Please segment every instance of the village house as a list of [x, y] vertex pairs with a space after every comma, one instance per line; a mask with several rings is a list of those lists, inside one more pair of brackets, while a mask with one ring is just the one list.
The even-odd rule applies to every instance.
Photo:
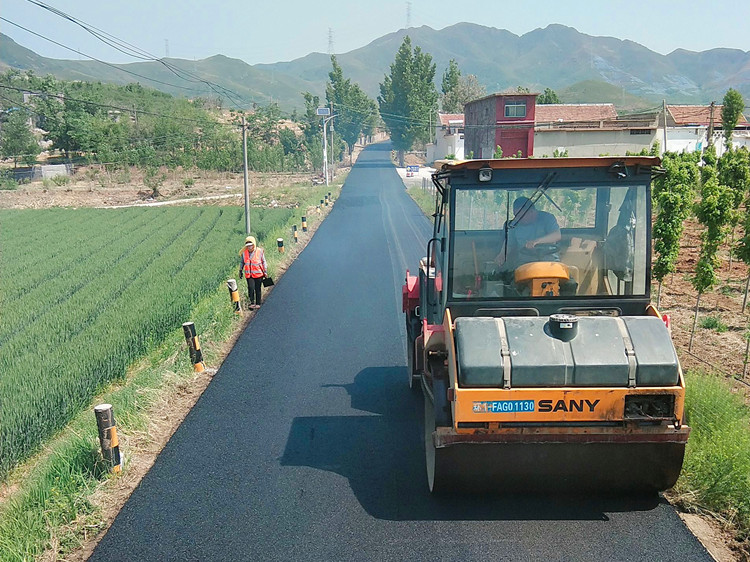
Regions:
[[438, 113], [439, 120], [435, 132], [435, 142], [428, 144], [426, 148], [427, 152], [427, 161], [430, 162], [441, 159], [449, 158], [464, 159], [464, 114], [458, 114]]
[[466, 158], [492, 158], [498, 146], [502, 147], [502, 155], [506, 157], [518, 155], [525, 157], [534, 156], [534, 130], [537, 93], [514, 93], [496, 93], [465, 104], [465, 121], [464, 150]]
[[[702, 151], [708, 143], [709, 129], [713, 129], [711, 137], [719, 156], [725, 151], [721, 115], [722, 106], [716, 104], [713, 108], [709, 105], [667, 105], [667, 127], [666, 134], [668, 151], [676, 152], [689, 151]], [[750, 124], [742, 114], [732, 134], [732, 143], [735, 148], [744, 146], [750, 150]]]
[[[721, 128], [721, 106], [700, 106], [666, 105], [666, 130], [663, 110], [618, 116], [613, 104], [536, 104], [536, 94], [519, 94], [515, 92], [494, 94], [465, 104], [464, 158], [492, 158], [500, 145], [503, 156], [546, 157], [565, 155], [572, 157], [593, 157], [605, 155], [624, 155], [649, 150], [658, 141], [662, 154], [664, 149], [675, 152], [701, 150], [705, 148], [713, 111], [713, 141], [719, 154], [723, 153], [723, 132]], [[733, 145], [750, 147], [750, 123], [742, 115], [733, 133]]]

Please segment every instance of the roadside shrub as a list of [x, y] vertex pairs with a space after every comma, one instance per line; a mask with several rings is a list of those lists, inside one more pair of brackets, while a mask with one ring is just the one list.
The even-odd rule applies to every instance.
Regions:
[[67, 185], [71, 182], [71, 178], [69, 176], [65, 175], [56, 175], [51, 178], [52, 183], [57, 186], [62, 186]]
[[7, 170], [0, 172], [0, 190], [13, 190], [17, 189], [19, 184], [15, 180], [13, 176], [13, 172], [10, 170]]
[[708, 316], [700, 319], [700, 324], [701, 328], [713, 330], [719, 333], [727, 332], [728, 328], [727, 326], [718, 316]]

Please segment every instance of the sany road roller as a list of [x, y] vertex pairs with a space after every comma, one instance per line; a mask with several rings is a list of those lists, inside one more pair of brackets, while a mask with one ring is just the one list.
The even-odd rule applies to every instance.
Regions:
[[672, 487], [680, 474], [689, 431], [684, 419], [685, 384], [666, 318], [650, 302], [651, 228], [651, 177], [661, 172], [659, 159], [650, 157], [604, 157], [477, 160], [444, 164], [432, 177], [436, 190], [433, 233], [415, 276], [407, 270], [402, 302], [406, 320], [409, 385], [424, 392], [425, 454], [430, 491], [494, 489], [511, 493], [528, 490], [575, 491], [583, 490], [653, 492]]

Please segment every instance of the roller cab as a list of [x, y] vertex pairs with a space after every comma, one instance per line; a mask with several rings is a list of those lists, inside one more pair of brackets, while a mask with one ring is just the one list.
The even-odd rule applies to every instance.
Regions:
[[402, 294], [406, 321], [409, 385], [424, 392], [425, 452], [428, 485], [433, 492], [464, 489], [499, 492], [588, 490], [654, 492], [672, 487], [679, 476], [690, 428], [684, 423], [684, 379], [667, 324], [650, 303], [650, 180], [659, 170], [656, 157], [573, 159], [518, 159], [471, 161], [445, 166], [432, 177], [437, 189], [434, 232], [414, 276], [408, 271]]

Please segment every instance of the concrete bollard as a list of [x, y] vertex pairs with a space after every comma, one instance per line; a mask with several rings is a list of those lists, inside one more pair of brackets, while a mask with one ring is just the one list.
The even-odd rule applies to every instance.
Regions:
[[194, 323], [192, 322], [183, 323], [183, 330], [195, 372], [203, 372], [205, 368], [199, 342]]
[[283, 238], [278, 238], [277, 240], [277, 244], [278, 252], [280, 253], [284, 253], [284, 243]]
[[294, 243], [297, 243], [298, 241], [298, 231], [296, 223], [294, 226], [293, 224], [293, 235]]
[[120, 454], [119, 447], [119, 440], [115, 421], [111, 404], [100, 404], [94, 408], [102, 454], [112, 473], [119, 473], [122, 469], [123, 460]]
[[240, 295], [239, 296], [237, 281], [234, 279], [229, 279], [227, 282], [228, 289], [230, 294], [230, 298], [235, 312], [237, 314], [241, 314]]
[[305, 216], [302, 216], [301, 219], [302, 226], [302, 230], [303, 232], [307, 232], [307, 221]]

